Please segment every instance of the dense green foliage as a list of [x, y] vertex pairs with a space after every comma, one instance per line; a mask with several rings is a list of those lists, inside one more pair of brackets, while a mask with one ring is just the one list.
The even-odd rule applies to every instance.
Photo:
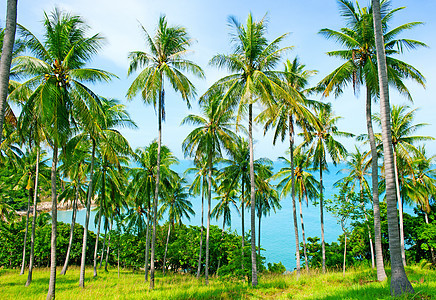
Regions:
[[[23, 248], [25, 225], [25, 216], [20, 221], [8, 224], [4, 222], [0, 222], [0, 266], [10, 268], [15, 268], [20, 266], [23, 254], [19, 251]], [[50, 217], [47, 213], [37, 216], [37, 223], [35, 237], [35, 266], [42, 267], [48, 267], [50, 263], [50, 249], [51, 223], [48, 222]], [[58, 222], [58, 237], [56, 241], [57, 245], [57, 263], [62, 264], [65, 259], [65, 255], [67, 251], [70, 228], [69, 224]], [[83, 234], [83, 226], [76, 224], [74, 231], [73, 245], [70, 256], [71, 264], [80, 264], [81, 248], [81, 242]], [[91, 239], [88, 240], [87, 249], [93, 249], [95, 241], [95, 233], [89, 232]], [[30, 253], [30, 243], [27, 243], [27, 253]], [[91, 263], [91, 257], [87, 257], [87, 263]]]
[[[425, 223], [424, 213], [415, 209], [415, 215], [404, 213], [405, 230], [406, 252], [407, 262], [413, 264], [418, 263], [424, 260], [431, 262], [432, 260], [430, 248], [436, 246], [436, 206], [433, 204], [431, 213], [428, 214], [429, 224]], [[350, 232], [347, 242], [347, 252], [346, 261], [348, 266], [358, 266], [362, 264], [366, 265], [370, 263], [371, 259], [370, 245], [367, 230], [367, 223], [361, 220], [356, 220], [350, 224]], [[342, 268], [344, 247], [344, 235], [339, 235], [338, 242], [326, 243], [326, 267], [333, 269], [338, 269]], [[312, 268], [321, 268], [321, 246], [318, 237], [309, 237], [307, 246], [309, 265]], [[386, 204], [381, 202], [381, 221], [382, 243], [383, 253], [389, 254], [388, 231], [386, 213]], [[303, 250], [301, 244], [300, 254]], [[372, 217], [368, 222], [373, 222]], [[367, 211], [371, 215], [373, 211]]]
[[[216, 226], [211, 226], [210, 237], [210, 274], [218, 273], [220, 275], [242, 277], [250, 275], [250, 256], [249, 251], [245, 251], [244, 264], [246, 268], [241, 271], [241, 255], [240, 236], [233, 232], [223, 231]], [[167, 267], [171, 270], [192, 273], [197, 269], [200, 234], [200, 227], [175, 224], [169, 240], [167, 258]], [[129, 231], [122, 233], [115, 229], [107, 234], [112, 234], [110, 247], [109, 264], [117, 265], [118, 249], [120, 254], [119, 258], [121, 267], [138, 270], [144, 267], [145, 244], [145, 236]], [[10, 224], [0, 221], [0, 266], [8, 268], [15, 268], [20, 266], [22, 257], [18, 249], [22, 249], [24, 236], [25, 218]], [[48, 221], [47, 213], [37, 218], [35, 249], [35, 265], [42, 267], [49, 266], [50, 260], [50, 243], [51, 225]], [[58, 222], [57, 255], [57, 261], [60, 265], [64, 261], [67, 250], [70, 228], [69, 224]], [[162, 268], [166, 240], [169, 222], [157, 228], [156, 245], [156, 268]], [[75, 223], [74, 236], [70, 257], [70, 265], [80, 265], [81, 251], [81, 241], [83, 234], [83, 226]], [[87, 249], [94, 249], [95, 243], [95, 236], [94, 232], [89, 232], [90, 238], [87, 243]], [[91, 264], [93, 258], [88, 255], [86, 263]], [[263, 257], [258, 257], [259, 265], [263, 262]], [[103, 236], [99, 242], [103, 245]], [[248, 238], [245, 245], [250, 245]], [[103, 253], [100, 247], [99, 256]], [[205, 243], [202, 250], [205, 251]], [[27, 247], [31, 248], [28, 242]]]

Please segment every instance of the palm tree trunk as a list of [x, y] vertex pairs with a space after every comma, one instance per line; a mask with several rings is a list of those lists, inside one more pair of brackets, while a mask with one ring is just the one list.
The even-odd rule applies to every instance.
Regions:
[[199, 256], [198, 261], [197, 276], [197, 280], [200, 276], [201, 268], [202, 250], [203, 234], [203, 228], [204, 210], [204, 200], [203, 191], [201, 191], [202, 195], [201, 202], [201, 222], [200, 237], [200, 241]]
[[375, 137], [372, 124], [371, 99], [371, 91], [368, 83], [367, 85], [366, 90], [366, 119], [368, 135], [370, 144], [371, 154], [371, 169], [372, 187], [373, 209], [374, 218], [375, 250], [375, 254], [377, 274], [377, 280], [381, 282], [387, 278], [384, 267], [383, 255], [382, 248], [381, 227], [380, 212], [379, 200], [378, 185], [378, 155], [376, 147]]
[[380, 0], [372, 0], [374, 18], [375, 40], [376, 42], [378, 75], [380, 88], [380, 113], [382, 129], [382, 136], [385, 166], [386, 190], [387, 214], [388, 224], [389, 244], [391, 263], [391, 294], [397, 296], [409, 292], [414, 293], [413, 288], [408, 279], [403, 266], [401, 255], [401, 247], [399, 239], [399, 234], [396, 204], [397, 204], [396, 193], [395, 174], [393, 160], [393, 155], [390, 116], [390, 109], [388, 89], [387, 69], [381, 21], [380, 4]]
[[[105, 193], [106, 189], [105, 188], [105, 176], [106, 172], [105, 165], [105, 159], [103, 159], [102, 178], [101, 195], [101, 199], [99, 211], [99, 217], [98, 224], [97, 233], [94, 252], [93, 266], [94, 268], [94, 278], [97, 277], [97, 254], [99, 238], [101, 219], [103, 213], [102, 211], [105, 207], [106, 200]], [[105, 231], [107, 228], [107, 223], [108, 219], [105, 215]], [[101, 258], [102, 259], [104, 255], [104, 246], [103, 244]]]
[[33, 214], [32, 227], [31, 242], [30, 257], [29, 268], [28, 277], [25, 286], [29, 286], [31, 284], [34, 260], [34, 255], [35, 233], [36, 228], [37, 208], [38, 183], [39, 175], [39, 171], [40, 153], [40, 149], [38, 144], [37, 146], [37, 159], [36, 164], [35, 183], [34, 187], [33, 204]]
[[26, 250], [27, 242], [28, 228], [29, 222], [30, 204], [31, 202], [33, 197], [32, 196], [32, 189], [31, 187], [28, 191], [28, 203], [26, 217], [26, 226], [24, 240], [23, 247], [23, 251], [21, 268], [20, 275], [23, 275], [24, 273], [25, 266]]
[[158, 113], [158, 140], [157, 159], [156, 182], [154, 198], [153, 207], [153, 229], [152, 234], [151, 253], [150, 276], [150, 290], [154, 290], [155, 270], [155, 262], [154, 264], [155, 256], [155, 244], [156, 238], [157, 216], [157, 210], [159, 189], [160, 177], [160, 172], [161, 150], [162, 128], [162, 105], [164, 94], [163, 82], [163, 78], [161, 74], [161, 90], [159, 94]]
[[[105, 249], [106, 245], [107, 231], [107, 223], [105, 218], [104, 226], [105, 232], [104, 234], [103, 245], [102, 249]], [[103, 260], [104, 258], [104, 250], [103, 252], [100, 259], [99, 269], [101, 269]]]
[[400, 241], [401, 251], [402, 261], [404, 266], [406, 266], [405, 248], [404, 233], [403, 211], [403, 205], [401, 196], [400, 191], [399, 179], [398, 170], [397, 157], [395, 145], [393, 150], [394, 166], [395, 175], [396, 187], [396, 191], [398, 204], [399, 216]]
[[145, 266], [144, 268], [145, 272], [144, 279], [146, 283], [148, 279], [148, 261], [149, 255], [150, 233], [149, 235], [150, 219], [151, 215], [150, 214], [150, 208], [148, 211], [147, 223], [146, 230], [146, 241], [145, 260]]
[[117, 264], [118, 278], [120, 277], [120, 260], [119, 262], [120, 252], [119, 242], [118, 240], [117, 251], [118, 249], [117, 260]]
[[[307, 274], [309, 273], [309, 268], [307, 254], [306, 242], [305, 238], [305, 234], [303, 218], [302, 205], [301, 201], [301, 197], [300, 195], [299, 205], [300, 213], [300, 217], [302, 232], [303, 246], [304, 256], [306, 268]], [[305, 194], [306, 200], [308, 204], [307, 194], [306, 195]]]
[[77, 184], [76, 189], [76, 193], [75, 197], [73, 201], [73, 209], [71, 225], [69, 242], [66, 256], [63, 268], [61, 272], [61, 275], [65, 275], [68, 267], [69, 260], [73, 239], [74, 233], [74, 229], [76, 217], [77, 209], [77, 202], [79, 195], [79, 184]]
[[108, 272], [107, 265], [108, 267], [108, 261], [110, 246], [111, 238], [111, 234], [113, 222], [111, 219], [109, 222], [110, 229], [109, 227], [109, 234], [107, 248], [106, 253], [105, 268], [105, 272]]
[[245, 236], [245, 230], [244, 226], [245, 222], [245, 203], [244, 184], [244, 177], [242, 174], [242, 192], [241, 215], [241, 223], [242, 221], [241, 228], [242, 233], [241, 236], [242, 236], [241, 241], [241, 258], [242, 256], [241, 263], [241, 269], [244, 270], [244, 256]]
[[[221, 238], [220, 242], [222, 243], [223, 238], [225, 230], [225, 218], [223, 214], [223, 220], [222, 231]], [[217, 272], [218, 274], [218, 271], [221, 265], [221, 256], [218, 261]]]
[[17, 0], [7, 0], [6, 22], [4, 36], [3, 41], [2, 54], [0, 60], [0, 145], [2, 141], [3, 125], [4, 119], [7, 103], [7, 99], [9, 82], [10, 70], [12, 58], [13, 48], [15, 40], [16, 25], [17, 15]]
[[212, 153], [209, 153], [208, 158], [208, 204], [207, 219], [206, 240], [206, 247], [205, 268], [205, 282], [207, 286], [209, 283], [209, 259], [210, 253], [209, 249], [210, 227], [210, 222], [211, 200], [212, 178]]
[[85, 269], [86, 249], [88, 233], [89, 220], [90, 216], [91, 200], [93, 192], [93, 178], [94, 164], [95, 152], [96, 144], [94, 139], [92, 139], [92, 152], [91, 157], [90, 176], [90, 180], [88, 190], [86, 208], [86, 215], [84, 232], [83, 239], [82, 247], [81, 266], [80, 273], [79, 286], [83, 288], [85, 287], [84, 283], [85, 279]]
[[322, 166], [322, 161], [320, 161], [320, 187], [320, 214], [321, 230], [322, 250], [322, 272], [324, 273], [326, 272], [326, 268], [325, 249], [324, 228], [324, 224], [323, 207], [323, 185], [322, 172], [323, 164]]
[[47, 296], [47, 300], [54, 299], [55, 297], [56, 272], [56, 249], [57, 227], [57, 202], [56, 179], [56, 172], [57, 162], [58, 148], [55, 140], [54, 142], [53, 153], [51, 173], [51, 183], [52, 205], [52, 222], [51, 245], [51, 256], [50, 273], [49, 288]]
[[252, 104], [249, 104], [249, 137], [250, 159], [250, 187], [251, 191], [250, 195], [251, 207], [251, 251], [252, 273], [252, 285], [253, 287], [257, 286], [258, 282], [257, 277], [257, 263], [255, 239], [256, 235], [255, 234], [255, 193], [254, 170], [254, 153], [253, 148], [252, 125]]
[[370, 245], [371, 259], [372, 265], [372, 269], [376, 268], [375, 267], [374, 256], [374, 251], [372, 239], [371, 230], [368, 223], [368, 219], [365, 205], [363, 195], [363, 189], [362, 180], [359, 180], [360, 190], [360, 197], [361, 203], [363, 210], [367, 226], [368, 234]]
[[343, 277], [345, 277], [346, 263], [346, 258], [347, 242], [347, 235], [346, 231], [344, 231], [345, 237], [344, 253], [343, 260]]
[[[433, 265], [436, 265], [436, 257], [434, 252], [434, 248], [432, 247], [430, 247], [431, 260]], [[427, 212], [424, 211], [425, 223], [428, 224], [429, 224], [428, 216]]]
[[169, 226], [167, 236], [165, 248], [163, 264], [162, 269], [163, 275], [165, 275], [166, 260], [168, 247], [170, 234], [171, 230], [171, 225], [169, 222]]
[[260, 257], [260, 250], [261, 242], [260, 244], [261, 236], [261, 214], [262, 216], [261, 212], [258, 217], [258, 254]]
[[[93, 277], [97, 277], [97, 258], [99, 239], [100, 229], [101, 225], [102, 211], [102, 207], [99, 208], [98, 216], [98, 220], [96, 237], [94, 251], [93, 267], [94, 273]], [[102, 257], [104, 254], [104, 247], [103, 245], [102, 252]]]
[[292, 116], [290, 113], [289, 118], [289, 145], [290, 143], [289, 149], [290, 153], [291, 173], [291, 191], [292, 203], [293, 217], [294, 229], [295, 239], [296, 253], [295, 251], [296, 257], [297, 279], [300, 275], [300, 263], [299, 240], [298, 225], [296, 208], [295, 193], [295, 185], [294, 162], [294, 156], [293, 152], [294, 138], [293, 136], [294, 132]]

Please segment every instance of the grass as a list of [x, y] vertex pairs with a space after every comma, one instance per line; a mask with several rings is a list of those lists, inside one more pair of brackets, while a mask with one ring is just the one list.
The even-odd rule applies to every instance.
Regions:
[[[58, 273], [56, 287], [56, 299], [63, 299], [227, 299], [370, 299], [391, 299], [388, 281], [380, 283], [376, 281], [376, 271], [366, 268], [351, 269], [343, 278], [341, 272], [330, 272], [326, 274], [313, 273], [309, 275], [304, 274], [298, 279], [293, 275], [282, 275], [260, 274], [258, 287], [252, 289], [248, 282], [240, 280], [225, 280], [218, 278], [211, 278], [209, 286], [204, 286], [204, 280], [199, 280], [188, 274], [168, 274], [164, 277], [157, 272], [155, 291], [148, 291], [148, 283], [144, 283], [144, 274], [140, 272], [135, 272], [123, 270], [118, 278], [116, 269], [112, 269], [108, 272], [100, 271], [97, 278], [93, 278], [93, 272], [91, 268], [86, 270], [86, 281], [84, 290], [78, 286], [79, 268], [72, 266], [64, 277]], [[0, 299], [44, 299], [47, 293], [49, 276], [49, 269], [34, 269], [31, 287], [23, 287], [27, 278], [27, 274], [20, 276], [18, 270], [0, 269]], [[404, 296], [398, 299], [436, 299], [436, 271], [413, 266], [405, 268], [415, 290], [415, 294]]]

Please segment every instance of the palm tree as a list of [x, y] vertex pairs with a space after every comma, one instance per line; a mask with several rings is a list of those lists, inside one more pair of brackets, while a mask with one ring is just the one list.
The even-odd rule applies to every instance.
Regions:
[[234, 207], [239, 214], [237, 202], [237, 190], [233, 188], [234, 186], [232, 183], [233, 180], [229, 178], [224, 178], [220, 183], [218, 187], [216, 193], [219, 195], [214, 198], [219, 201], [213, 209], [210, 216], [218, 220], [221, 216], [223, 220], [222, 231], [222, 237], [226, 226], [231, 226], [231, 207]]
[[83, 131], [78, 134], [69, 141], [72, 149], [79, 147], [84, 143], [88, 145], [90, 140], [91, 142], [91, 153], [91, 160], [89, 168], [89, 179], [87, 195], [86, 207], [85, 228], [83, 237], [81, 265], [79, 285], [84, 288], [85, 272], [86, 248], [88, 234], [88, 229], [90, 213], [91, 201], [94, 194], [95, 177], [94, 173], [96, 152], [101, 153], [104, 148], [111, 161], [113, 161], [118, 165], [118, 153], [128, 154], [132, 153], [126, 139], [117, 131], [116, 127], [134, 127], [136, 126], [126, 111], [125, 106], [121, 104], [115, 99], [107, 99], [98, 97], [99, 105], [91, 109], [92, 115], [89, 119]]
[[319, 169], [320, 183], [319, 196], [321, 229], [322, 251], [322, 269], [325, 274], [326, 269], [325, 266], [325, 252], [324, 229], [323, 204], [323, 180], [322, 176], [323, 170], [328, 170], [327, 159], [326, 161], [328, 155], [330, 157], [334, 165], [344, 158], [347, 152], [344, 146], [334, 138], [337, 137], [352, 137], [353, 135], [349, 133], [340, 131], [337, 127], [336, 124], [340, 117], [335, 117], [332, 110], [330, 102], [328, 104], [318, 107], [314, 110], [317, 121], [316, 125], [310, 129], [308, 138], [296, 149], [307, 146], [308, 148], [308, 155], [312, 157], [313, 165], [316, 169]]
[[[221, 106], [228, 107], [237, 107], [237, 124], [246, 112], [248, 104], [248, 129], [250, 156], [250, 175], [251, 233], [255, 237], [255, 191], [253, 138], [252, 134], [253, 104], [258, 100], [267, 106], [274, 102], [274, 99], [291, 99], [279, 78], [284, 74], [274, 70], [280, 59], [282, 53], [291, 47], [280, 48], [279, 44], [285, 38], [286, 34], [280, 36], [269, 43], [265, 36], [267, 27], [265, 17], [256, 23], [249, 13], [245, 27], [233, 16], [229, 18], [230, 25], [234, 31], [231, 36], [234, 49], [234, 53], [228, 55], [218, 54], [212, 58], [211, 63], [221, 68], [227, 68], [232, 74], [228, 75], [214, 83], [202, 98], [204, 100], [216, 94], [217, 90], [224, 92]], [[257, 286], [257, 272], [255, 239], [251, 238], [252, 286]]]
[[[222, 225], [221, 242], [223, 240], [226, 225], [230, 227], [231, 225], [231, 207], [234, 207], [239, 214], [237, 202], [237, 194], [238, 192], [233, 183], [233, 179], [229, 178], [223, 178], [215, 192], [219, 195], [213, 198], [219, 201], [218, 202], [211, 212], [211, 217], [216, 219], [218, 221], [219, 218], [222, 217]], [[217, 271], [221, 265], [221, 255], [218, 261]]]
[[[249, 174], [250, 162], [250, 155], [248, 143], [244, 138], [238, 137], [229, 154], [229, 158], [221, 160], [223, 167], [218, 178], [221, 182], [227, 179], [231, 179], [230, 185], [236, 188], [240, 187], [240, 197], [241, 207], [240, 209], [241, 215], [241, 269], [244, 270], [244, 259], [245, 230], [244, 226], [245, 224], [246, 192], [250, 184]], [[254, 166], [256, 169], [257, 163], [255, 160]]]
[[101, 48], [102, 38], [97, 34], [91, 37], [84, 36], [88, 28], [79, 16], [74, 16], [55, 9], [49, 17], [46, 13], [44, 19], [45, 39], [42, 43], [28, 30], [21, 26], [20, 31], [24, 37], [30, 50], [36, 57], [20, 56], [13, 60], [17, 62], [16, 69], [32, 77], [12, 92], [19, 94], [32, 87], [37, 87], [25, 105], [24, 110], [31, 111], [37, 116], [47, 133], [48, 140], [53, 150], [52, 167], [52, 213], [51, 266], [49, 290], [47, 299], [55, 298], [56, 258], [56, 239], [57, 231], [56, 222], [57, 214], [56, 171], [58, 156], [58, 149], [64, 145], [71, 131], [71, 125], [79, 121], [88, 126], [87, 121], [91, 120], [90, 107], [96, 107], [96, 96], [83, 82], [109, 81], [113, 74], [97, 69], [84, 68], [85, 63]]
[[[418, 150], [413, 144], [417, 142], [432, 140], [435, 138], [428, 136], [424, 136], [414, 135], [415, 132], [428, 124], [424, 123], [413, 124], [413, 120], [415, 116], [416, 109], [408, 111], [409, 107], [404, 105], [400, 106], [396, 106], [394, 105], [391, 110], [391, 129], [393, 152], [394, 166], [396, 186], [396, 193], [398, 202], [399, 214], [400, 240], [403, 266], [406, 265], [404, 244], [403, 205], [403, 201], [401, 195], [400, 172], [398, 167], [400, 163], [399, 160], [402, 160], [408, 164], [411, 170], [411, 154], [417, 152]], [[380, 114], [375, 114], [374, 118], [377, 124], [381, 125]], [[381, 139], [380, 135], [376, 135], [378, 139]]]
[[141, 26], [145, 34], [146, 41], [150, 49], [151, 53], [136, 51], [129, 54], [130, 63], [128, 75], [140, 68], [144, 68], [132, 83], [127, 93], [127, 98], [131, 99], [141, 91], [142, 97], [146, 104], [152, 103], [157, 110], [158, 118], [158, 141], [157, 172], [153, 208], [154, 213], [152, 242], [151, 251], [151, 262], [150, 289], [154, 289], [154, 277], [155, 267], [154, 263], [155, 255], [156, 221], [160, 174], [160, 161], [162, 130], [162, 120], [165, 120], [164, 77], [168, 80], [173, 88], [179, 93], [190, 108], [189, 100], [196, 95], [194, 86], [186, 76], [181, 72], [187, 71], [201, 78], [205, 77], [204, 76], [202, 69], [194, 63], [184, 58], [184, 57], [193, 41], [189, 36], [185, 28], [180, 26], [168, 26], [165, 16], [161, 16], [158, 21], [158, 25], [155, 36], [151, 37], [145, 29]]
[[10, 70], [14, 45], [16, 28], [17, 12], [17, 0], [7, 0], [7, 10], [5, 31], [3, 41], [2, 49], [2, 53], [0, 61], [0, 145], [2, 141], [3, 129], [3, 125], [6, 108], [9, 83]]
[[292, 172], [291, 161], [284, 157], [278, 157], [281, 162], [285, 163], [285, 167], [281, 168], [279, 172], [272, 177], [275, 179], [283, 178], [277, 185], [278, 190], [279, 189], [282, 196], [288, 196], [292, 191], [292, 175], [294, 172], [295, 184], [295, 191], [298, 196], [303, 245], [303, 252], [305, 260], [306, 271], [309, 271], [304, 225], [302, 209], [302, 200], [304, 196], [306, 200], [306, 205], [308, 205], [308, 198], [313, 199], [318, 198], [319, 183], [310, 172], [315, 171], [310, 166], [311, 163], [307, 155], [297, 151], [293, 156], [294, 158], [295, 168]]
[[391, 283], [390, 287], [392, 295], [397, 296], [409, 292], [413, 293], [414, 291], [407, 277], [402, 263], [401, 252], [401, 247], [399, 239], [398, 221], [396, 205], [397, 201], [396, 196], [395, 169], [393, 158], [392, 139], [391, 132], [389, 94], [388, 87], [388, 75], [387, 61], [384, 43], [383, 30], [381, 18], [380, 0], [372, 0], [373, 12], [375, 44], [376, 44], [377, 64], [380, 93], [380, 116], [382, 128], [382, 138], [384, 157], [386, 185], [387, 216], [388, 222], [389, 245], [391, 261]]
[[[151, 198], [155, 198], [154, 197], [157, 169], [157, 153], [158, 145], [157, 141], [153, 141], [150, 145], [145, 148], [140, 148], [136, 149], [134, 157], [135, 161], [140, 165], [136, 168], [132, 168], [133, 177], [126, 194], [127, 198], [136, 197], [144, 197], [147, 207], [146, 213], [148, 218], [147, 227], [148, 227], [152, 217], [154, 220], [153, 212], [150, 206], [151, 202]], [[162, 195], [163, 188], [170, 185], [170, 179], [176, 176], [174, 171], [170, 169], [171, 166], [178, 163], [177, 158], [172, 153], [169, 148], [163, 145], [161, 149], [161, 157], [159, 169], [161, 174], [161, 178], [160, 182], [161, 186], [160, 190]], [[149, 241], [146, 236], [145, 270], [145, 281], [147, 281], [148, 271], [148, 265]], [[138, 206], [136, 209], [145, 214], [144, 208]], [[144, 201], [140, 199], [136, 201]]]
[[312, 103], [304, 97], [310, 90], [304, 89], [307, 85], [310, 76], [318, 72], [314, 70], [305, 70], [305, 65], [301, 65], [297, 57], [291, 63], [288, 59], [285, 64], [285, 77], [286, 87], [290, 89], [290, 95], [297, 95], [292, 97], [292, 101], [285, 101], [279, 102], [274, 105], [269, 107], [258, 116], [258, 120], [264, 123], [264, 133], [272, 127], [275, 127], [273, 142], [274, 146], [279, 136], [283, 142], [288, 132], [289, 140], [289, 148], [291, 167], [291, 177], [292, 189], [291, 193], [293, 213], [296, 250], [297, 277], [300, 273], [300, 264], [299, 239], [297, 217], [295, 199], [295, 190], [294, 161], [293, 153], [294, 151], [294, 138], [295, 132], [294, 119], [298, 127], [305, 129], [307, 123], [314, 123], [314, 117], [307, 107]]
[[261, 166], [257, 172], [255, 180], [256, 184], [256, 208], [258, 219], [258, 254], [260, 257], [261, 235], [261, 221], [262, 215], [265, 216], [269, 215], [272, 211], [276, 212], [277, 209], [281, 209], [279, 194], [278, 194], [275, 186], [270, 183], [273, 177], [273, 166], [272, 161], [265, 161]]
[[[94, 277], [97, 277], [97, 259], [98, 241], [101, 221], [101, 217], [104, 216], [106, 230], [108, 226], [107, 222], [112, 225], [112, 218], [113, 214], [118, 212], [119, 207], [126, 201], [116, 202], [115, 195], [122, 195], [124, 189], [123, 185], [126, 173], [124, 165], [128, 165], [129, 159], [127, 157], [133, 153], [128, 142], [119, 131], [112, 127], [113, 125], [135, 126], [122, 105], [121, 111], [119, 107], [116, 114], [111, 114], [113, 106], [109, 103], [104, 110], [108, 119], [113, 118], [110, 122], [112, 126], [107, 128], [101, 127], [105, 129], [103, 132], [105, 138], [100, 140], [96, 150], [99, 165], [96, 169], [95, 178], [94, 178], [96, 185], [100, 192], [100, 196], [97, 231], [94, 253]], [[107, 187], [111, 192], [106, 195]], [[107, 272], [107, 267], [104, 268]]]
[[[207, 196], [207, 168], [208, 168], [207, 164], [207, 160], [203, 157], [200, 159], [195, 161], [196, 166], [192, 168], [188, 168], [185, 172], [185, 176], [188, 174], [194, 173], [196, 175], [189, 188], [189, 192], [194, 196], [201, 194], [201, 221], [199, 253], [197, 272], [197, 280], [200, 276], [202, 261], [202, 247], [203, 243], [204, 205], [204, 196]], [[215, 186], [214, 180], [212, 183]]]
[[163, 264], [162, 271], [165, 276], [166, 260], [169, 240], [171, 231], [171, 227], [176, 223], [180, 225], [184, 217], [189, 220], [191, 215], [196, 215], [192, 207], [192, 203], [188, 200], [189, 194], [187, 191], [186, 181], [184, 178], [180, 178], [178, 175], [170, 181], [170, 186], [165, 187], [163, 191], [165, 195], [164, 199], [165, 199], [158, 213], [161, 216], [167, 212], [169, 221], [168, 226], [168, 231], [165, 248]]
[[[346, 172], [348, 175], [341, 179], [334, 184], [337, 187], [341, 187], [347, 189], [352, 192], [354, 192], [356, 188], [359, 190], [360, 204], [361, 204], [366, 222], [368, 222], [368, 218], [365, 206], [365, 195], [371, 193], [370, 189], [369, 184], [366, 179], [369, 174], [367, 173], [367, 169], [369, 166], [370, 161], [365, 161], [368, 153], [363, 153], [355, 146], [355, 152], [348, 154], [347, 164], [347, 168], [341, 170], [340, 172]], [[369, 225], [367, 224], [368, 233], [370, 245], [371, 258], [372, 268], [376, 267], [375, 266], [374, 257], [374, 251], [371, 232]]]
[[72, 201], [72, 210], [73, 208], [72, 216], [70, 234], [69, 242], [66, 256], [63, 268], [60, 274], [65, 275], [68, 267], [69, 260], [74, 234], [74, 229], [76, 218], [78, 201], [84, 202], [83, 201], [86, 197], [86, 193], [84, 189], [86, 178], [86, 166], [85, 160], [88, 154], [86, 149], [87, 145], [83, 144], [72, 151], [68, 146], [64, 149], [67, 150], [61, 154], [60, 159], [63, 163], [59, 169], [63, 174], [65, 178], [69, 178], [71, 181], [67, 183], [64, 190], [59, 196], [59, 201]]
[[234, 121], [233, 112], [228, 110], [223, 109], [220, 105], [220, 94], [216, 94], [214, 98], [210, 98], [208, 102], [203, 103], [202, 109], [203, 116], [189, 115], [183, 119], [182, 124], [189, 124], [198, 126], [186, 137], [182, 145], [185, 156], [194, 156], [197, 161], [201, 160], [204, 156], [207, 161], [208, 173], [208, 206], [206, 236], [206, 255], [205, 276], [206, 284], [208, 284], [209, 266], [209, 244], [210, 222], [213, 162], [215, 157], [222, 157], [222, 148], [229, 150], [233, 142], [237, 139], [236, 136], [230, 129]]
[[139, 236], [143, 231], [143, 217], [146, 216], [146, 223], [145, 227], [146, 233], [145, 268], [145, 283], [148, 279], [148, 259], [150, 242], [149, 241], [149, 227], [152, 216], [151, 213], [151, 202], [154, 195], [155, 173], [154, 169], [156, 168], [155, 155], [152, 151], [158, 148], [150, 146], [146, 148], [137, 148], [135, 151], [134, 160], [139, 166], [136, 168], [129, 169], [131, 180], [126, 190], [126, 196], [129, 202], [129, 206], [132, 207], [132, 211], [127, 214], [127, 221], [130, 227], [137, 228]]
[[[23, 248], [23, 257], [21, 267], [20, 275], [24, 275], [25, 264], [26, 250], [29, 220], [30, 209], [31, 203], [34, 197], [34, 193], [37, 192], [34, 185], [36, 178], [36, 171], [37, 167], [36, 164], [41, 164], [41, 162], [37, 160], [38, 153], [37, 152], [38, 150], [34, 148], [34, 149], [26, 151], [23, 155], [18, 161], [18, 166], [16, 176], [17, 183], [14, 189], [23, 189], [27, 190], [28, 194], [28, 201], [26, 217], [26, 223], [24, 239]], [[39, 178], [42, 180], [46, 180], [45, 176], [46, 172], [42, 173], [38, 172]], [[43, 161], [42, 164], [46, 164]]]
[[[341, 14], [347, 22], [347, 27], [337, 31], [329, 29], [323, 29], [319, 32], [329, 39], [333, 39], [344, 46], [345, 50], [328, 52], [328, 56], [335, 56], [345, 60], [343, 64], [322, 80], [320, 85], [324, 87], [324, 96], [328, 96], [332, 90], [337, 97], [347, 85], [352, 83], [355, 93], [358, 93], [360, 85], [364, 85], [366, 89], [366, 121], [371, 150], [372, 164], [372, 183], [374, 214], [375, 240], [376, 244], [377, 277], [380, 282], [386, 279], [383, 262], [381, 242], [380, 220], [378, 190], [378, 174], [377, 153], [371, 117], [371, 99], [378, 95], [377, 64], [375, 50], [375, 43], [373, 26], [372, 7], [355, 7], [351, 1], [345, 0], [339, 0]], [[393, 55], [401, 53], [405, 49], [413, 49], [420, 46], [426, 46], [423, 43], [408, 39], [397, 39], [397, 35], [420, 24], [422, 22], [414, 22], [405, 24], [388, 31], [388, 24], [394, 13], [404, 8], [389, 10], [390, 1], [381, 1], [382, 21], [384, 28], [385, 48], [388, 55], [387, 64], [389, 69], [388, 76], [391, 85], [397, 89], [411, 100], [410, 92], [404, 84], [403, 79], [410, 78], [423, 85], [424, 79], [421, 73], [413, 67], [393, 57]], [[398, 47], [397, 51], [393, 47]]]
[[[411, 171], [403, 186], [403, 199], [406, 197], [410, 199], [424, 214], [425, 223], [429, 225], [428, 213], [430, 213], [430, 199], [436, 195], [436, 170], [434, 167], [436, 159], [436, 155], [428, 157], [426, 153], [425, 145], [417, 149], [411, 159]], [[433, 265], [436, 264], [436, 258], [434, 248], [430, 246], [430, 254]]]

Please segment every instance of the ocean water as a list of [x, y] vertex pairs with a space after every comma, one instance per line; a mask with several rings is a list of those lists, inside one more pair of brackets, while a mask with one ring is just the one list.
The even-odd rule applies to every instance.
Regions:
[[[292, 270], [296, 267], [295, 252], [295, 242], [292, 212], [292, 204], [290, 196], [280, 200], [282, 208], [275, 213], [273, 211], [270, 216], [262, 217], [261, 226], [261, 248], [266, 249], [261, 254], [266, 257], [266, 262], [282, 262], [287, 270]], [[320, 213], [319, 206], [315, 206], [310, 202], [307, 207], [303, 201], [303, 217], [305, 228], [305, 237], [321, 237], [320, 218]], [[333, 166], [329, 166], [329, 172], [323, 173], [323, 177], [325, 192], [325, 199], [329, 198], [336, 192], [332, 184], [344, 176], [344, 174], [338, 173], [345, 165]], [[324, 209], [324, 218], [325, 238], [326, 242], [330, 243], [337, 240], [342, 231], [335, 218]], [[191, 197], [193, 208], [196, 213], [190, 220], [184, 220], [183, 224], [200, 226], [201, 222], [201, 197]], [[236, 231], [241, 235], [241, 218], [235, 210], [232, 213], [231, 227], [227, 230]], [[67, 223], [71, 223], [71, 211], [58, 211], [58, 220]], [[183, 174], [184, 170], [192, 166], [190, 161], [185, 160], [174, 168], [179, 174]], [[84, 225], [85, 221], [86, 211], [83, 209], [77, 212], [77, 222]], [[247, 232], [250, 228], [250, 212], [248, 207], [245, 214], [245, 229]], [[89, 229], [96, 232], [96, 227], [94, 223], [96, 212], [91, 210], [90, 224]], [[297, 210], [300, 240], [302, 242], [298, 203], [297, 200]], [[222, 220], [211, 220], [211, 224], [222, 227]], [[283, 165], [277, 161], [274, 165], [274, 172], [278, 171]], [[256, 217], [256, 245], [257, 241], [258, 221]], [[212, 207], [216, 206], [217, 200], [212, 199]], [[207, 211], [205, 206], [205, 225]], [[318, 174], [314, 175], [318, 178]]]

